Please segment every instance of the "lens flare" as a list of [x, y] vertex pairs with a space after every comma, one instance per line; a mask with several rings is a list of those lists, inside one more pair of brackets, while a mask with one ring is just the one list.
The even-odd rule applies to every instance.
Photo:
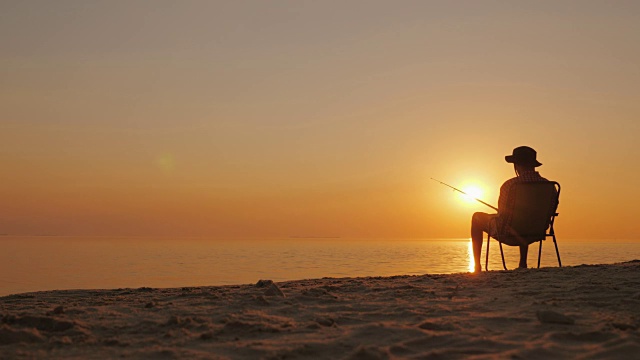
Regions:
[[166, 154], [159, 156], [155, 161], [156, 166], [157, 166], [165, 172], [170, 172], [174, 169], [175, 165], [175, 161], [173, 156], [170, 154]]

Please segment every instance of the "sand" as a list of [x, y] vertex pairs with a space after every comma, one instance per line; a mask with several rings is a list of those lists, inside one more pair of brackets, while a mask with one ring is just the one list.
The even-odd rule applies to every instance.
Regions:
[[478, 274], [463, 274], [350, 278], [330, 278], [273, 283], [261, 280], [249, 285], [160, 289], [145, 288], [129, 289], [46, 291], [0, 297], [0, 358], [79, 358], [290, 359], [466, 359], [640, 358], [640, 260], [619, 264], [486, 272]]

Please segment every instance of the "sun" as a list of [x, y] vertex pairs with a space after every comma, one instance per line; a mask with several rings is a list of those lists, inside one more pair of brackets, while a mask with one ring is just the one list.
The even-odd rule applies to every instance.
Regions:
[[468, 186], [462, 189], [469, 195], [465, 195], [468, 199], [472, 200], [481, 198], [483, 194], [482, 190], [479, 187], [475, 186]]
[[482, 199], [483, 193], [483, 192], [480, 187], [479, 187], [475, 185], [469, 185], [462, 187], [462, 191], [467, 194], [460, 194], [462, 199], [466, 202], [472, 203], [476, 201], [476, 199]]

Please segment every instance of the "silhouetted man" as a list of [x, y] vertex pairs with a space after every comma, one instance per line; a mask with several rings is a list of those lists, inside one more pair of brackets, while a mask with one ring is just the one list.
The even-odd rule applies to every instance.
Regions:
[[[474, 213], [472, 218], [471, 233], [476, 272], [481, 271], [480, 258], [483, 239], [483, 232], [489, 233], [498, 239], [503, 235], [504, 228], [502, 224], [509, 223], [511, 215], [509, 212], [511, 201], [515, 201], [511, 196], [511, 189], [515, 183], [526, 182], [547, 181], [534, 169], [542, 164], [536, 160], [537, 154], [535, 150], [526, 146], [521, 146], [514, 149], [512, 155], [505, 156], [505, 160], [509, 163], [513, 163], [515, 171], [517, 176], [508, 180], [501, 186], [498, 204], [498, 214], [489, 214], [481, 212]], [[520, 249], [520, 255], [519, 268], [526, 268], [527, 264], [528, 244], [524, 245], [519, 245]]]

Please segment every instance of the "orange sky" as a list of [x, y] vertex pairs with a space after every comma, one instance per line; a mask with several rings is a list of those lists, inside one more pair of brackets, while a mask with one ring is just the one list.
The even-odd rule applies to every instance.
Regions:
[[504, 158], [515, 146], [528, 145], [538, 149], [542, 175], [563, 184], [557, 231], [562, 236], [574, 238], [639, 238], [640, 227], [635, 219], [640, 198], [640, 151], [636, 140], [640, 131], [640, 2], [552, 1], [513, 2], [495, 1], [181, 1], [91, 2], [77, 1], [11, 1], [0, 4], [0, 165], [0, 233], [86, 235], [425, 237], [467, 237], [471, 212], [487, 210], [481, 205], [466, 203], [455, 194], [428, 178], [434, 177], [458, 186], [474, 183], [485, 190], [484, 199], [496, 204], [499, 185], [514, 174]]

